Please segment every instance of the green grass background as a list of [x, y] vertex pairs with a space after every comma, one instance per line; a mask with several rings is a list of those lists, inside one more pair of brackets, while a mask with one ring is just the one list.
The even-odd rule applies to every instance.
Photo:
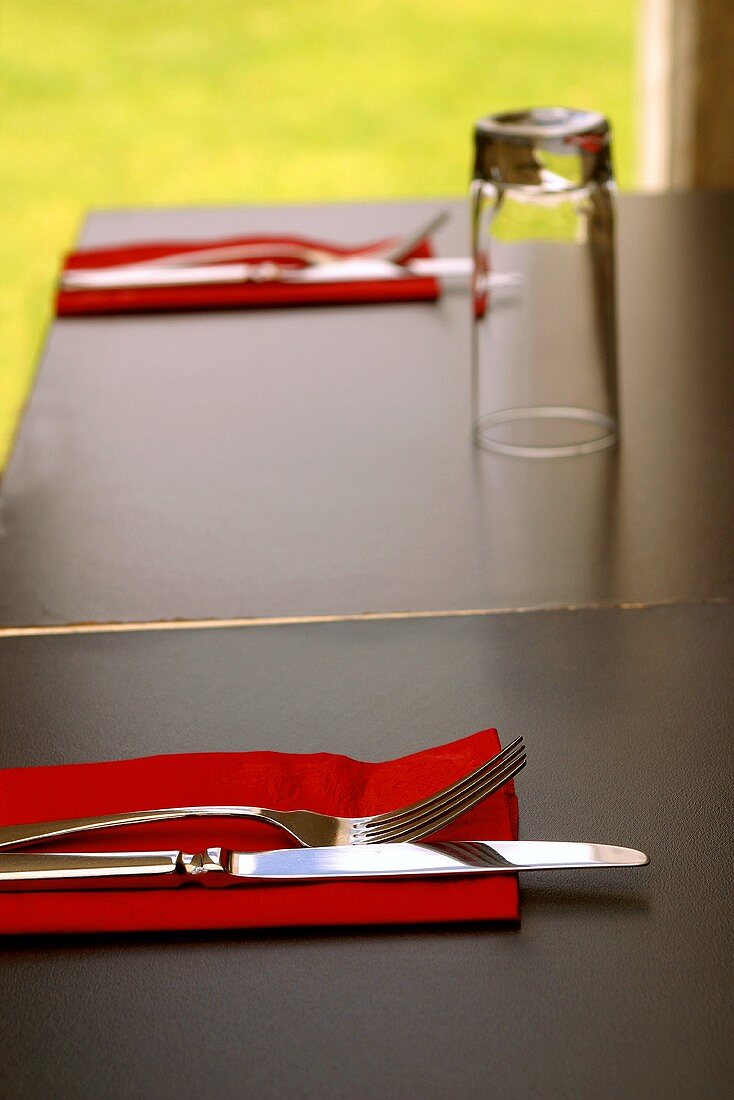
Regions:
[[622, 187], [634, 184], [635, 0], [251, 0], [0, 0], [0, 466], [26, 395], [49, 312], [59, 254], [73, 243], [85, 212], [92, 207], [232, 203], [461, 194], [466, 191], [472, 120], [489, 111], [535, 104], [561, 104], [601, 109], [614, 121], [617, 175]]

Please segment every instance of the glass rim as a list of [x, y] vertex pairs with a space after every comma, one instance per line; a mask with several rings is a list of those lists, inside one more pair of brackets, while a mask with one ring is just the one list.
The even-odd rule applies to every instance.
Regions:
[[512, 110], [484, 116], [475, 123], [475, 131], [477, 135], [495, 136], [504, 140], [515, 140], [539, 142], [594, 133], [598, 135], [607, 134], [610, 130], [608, 119], [599, 112], [563, 107], [532, 107], [520, 110]]

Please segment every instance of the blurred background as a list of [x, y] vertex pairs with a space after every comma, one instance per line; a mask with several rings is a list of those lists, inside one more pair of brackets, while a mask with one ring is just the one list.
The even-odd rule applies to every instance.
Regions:
[[617, 178], [622, 189], [638, 185], [637, 48], [641, 7], [637, 0], [351, 0], [345, 3], [287, 0], [0, 0], [0, 74], [3, 108], [0, 123], [0, 467], [26, 395], [51, 309], [53, 285], [61, 254], [73, 245], [85, 213], [90, 207], [264, 203], [365, 198], [461, 195], [467, 188], [473, 120], [488, 112], [540, 103], [599, 109], [612, 119]]

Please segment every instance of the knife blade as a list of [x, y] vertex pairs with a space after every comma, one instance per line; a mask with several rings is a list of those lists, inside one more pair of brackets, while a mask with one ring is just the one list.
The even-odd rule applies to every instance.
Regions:
[[116, 879], [139, 879], [141, 885], [174, 885], [188, 881], [212, 883], [215, 878], [221, 886], [243, 880], [252, 882], [334, 880], [338, 879], [487, 874], [526, 871], [643, 866], [649, 862], [644, 852], [612, 845], [583, 843], [518, 841], [470, 841], [450, 843], [405, 843], [284, 849], [261, 852], [237, 852], [215, 846], [195, 855], [177, 851], [104, 853], [16, 852], [0, 854], [0, 889], [17, 888], [22, 884], [67, 883], [80, 888], [86, 880], [99, 887], [105, 879], [111, 887]]
[[[64, 290], [104, 290], [201, 285], [278, 282], [309, 285], [327, 283], [383, 281], [420, 277], [469, 279], [473, 271], [472, 257], [430, 257], [399, 263], [381, 260], [346, 260], [324, 262], [303, 268], [295, 268], [269, 263], [231, 263], [183, 267], [139, 266], [67, 270], [60, 276], [60, 287]], [[519, 284], [521, 278], [517, 274], [497, 274], [489, 275], [489, 288], [511, 287]]]

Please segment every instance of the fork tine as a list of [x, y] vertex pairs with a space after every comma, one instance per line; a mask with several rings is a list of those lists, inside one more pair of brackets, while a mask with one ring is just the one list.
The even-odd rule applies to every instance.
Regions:
[[526, 758], [524, 746], [518, 745], [499, 762], [493, 761], [470, 775], [454, 787], [442, 793], [440, 797], [431, 799], [417, 805], [414, 809], [383, 817], [378, 821], [365, 821], [360, 831], [363, 838], [373, 840], [417, 827], [466, 804], [473, 804], [495, 790], [497, 782], [506, 782], [506, 777], [514, 766], [523, 764]]
[[472, 793], [415, 821], [399, 824], [394, 829], [376, 834], [371, 832], [366, 833], [362, 842], [367, 844], [417, 840], [434, 833], [445, 826], [480, 802], [484, 800], [515, 776], [526, 765], [526, 758], [523, 753], [515, 762], [507, 764], [490, 784], [483, 784]]
[[385, 823], [394, 823], [405, 817], [412, 817], [423, 810], [427, 810], [438, 804], [443, 804], [457, 792], [466, 787], [471, 785], [515, 755], [518, 750], [524, 751], [523, 737], [520, 736], [478, 767], [445, 788], [421, 800], [406, 807], [355, 820], [355, 824], [375, 827]]
[[400, 825], [412, 825], [417, 819], [442, 809], [475, 790], [478, 786], [491, 782], [496, 774], [510, 762], [525, 751], [522, 738], [518, 739], [484, 764], [448, 787], [412, 805], [355, 822], [358, 830], [381, 831], [386, 828], [392, 829]]
[[384, 258], [393, 262], [398, 262], [402, 260], [427, 238], [445, 223], [450, 216], [448, 210], [442, 210], [430, 219], [426, 223], [410, 234], [404, 236], [398, 240], [397, 244], [385, 251]]
[[401, 821], [390, 827], [383, 826], [377, 830], [368, 830], [362, 834], [362, 842], [376, 843], [407, 839], [409, 834], [413, 836], [426, 836], [440, 828], [488, 797], [515, 775], [527, 762], [524, 754], [507, 764], [490, 778], [447, 803], [439, 806], [412, 819]]
[[470, 799], [474, 802], [488, 796], [496, 787], [496, 781], [505, 782], [502, 778], [514, 765], [526, 761], [525, 746], [519, 746], [499, 763], [483, 770], [447, 793], [443, 798], [435, 800], [409, 814], [402, 813], [392, 818], [382, 819], [379, 823], [367, 822], [363, 833], [371, 839], [416, 827], [465, 803]]

